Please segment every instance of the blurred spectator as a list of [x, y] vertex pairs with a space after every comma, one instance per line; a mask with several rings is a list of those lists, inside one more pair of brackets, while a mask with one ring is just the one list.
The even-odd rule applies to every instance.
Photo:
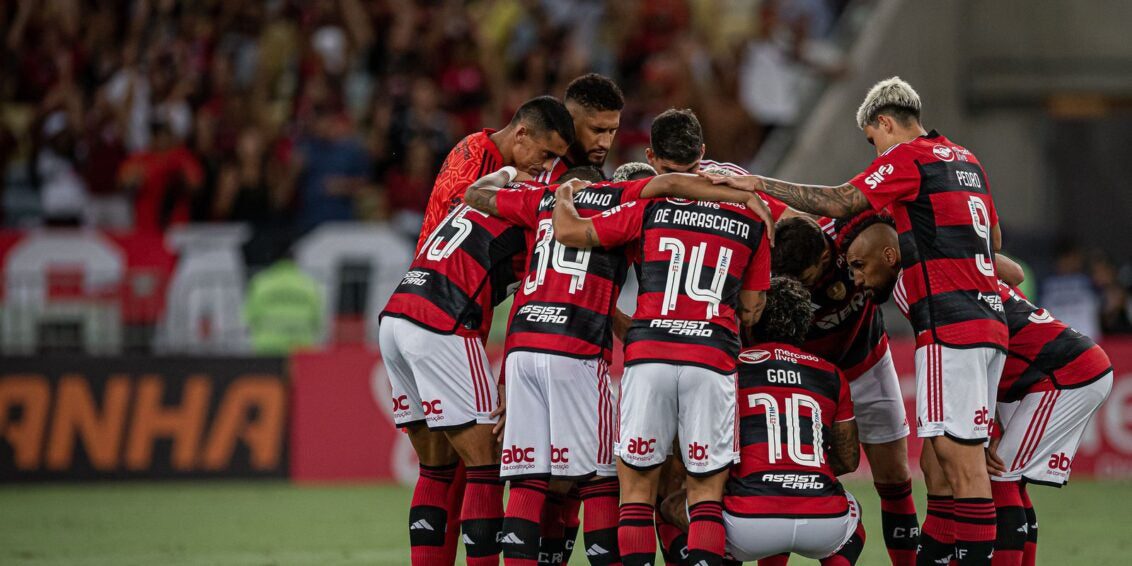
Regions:
[[197, 158], [175, 136], [166, 120], [158, 118], [150, 124], [150, 136], [152, 140], [152, 149], [135, 152], [124, 162], [119, 173], [119, 182], [123, 188], [134, 194], [134, 229], [141, 231], [160, 231], [172, 224], [188, 222], [192, 193], [199, 189], [203, 180], [203, 171]]
[[86, 184], [77, 171], [74, 154], [75, 144], [75, 134], [64, 111], [55, 111], [44, 119], [42, 127], [43, 144], [35, 156], [35, 166], [33, 170], [33, 182], [39, 187], [44, 218], [49, 225], [79, 225], [87, 205], [88, 197]]
[[371, 161], [365, 148], [354, 132], [349, 118], [321, 103], [313, 108], [312, 127], [298, 139], [292, 166], [298, 175], [298, 209], [297, 228], [300, 233], [305, 233], [322, 222], [350, 220], [354, 218], [354, 197], [370, 183]]
[[245, 261], [252, 266], [266, 265], [272, 260], [277, 241], [287, 238], [290, 233], [288, 203], [289, 196], [284, 183], [269, 168], [270, 160], [263, 135], [257, 127], [247, 127], [240, 133], [234, 154], [221, 165], [215, 194], [212, 200], [211, 219], [228, 222], [241, 222], [249, 224], [252, 229], [252, 236], [244, 247]]
[[256, 275], [249, 282], [244, 309], [244, 314], [254, 353], [264, 355], [286, 355], [298, 348], [314, 346], [322, 334], [323, 316], [322, 294], [315, 280], [301, 270], [290, 257], [284, 257]]
[[1089, 275], [1085, 271], [1085, 259], [1082, 250], [1074, 243], [1068, 240], [1063, 240], [1058, 245], [1054, 274], [1047, 277], [1042, 281], [1040, 290], [1041, 306], [1049, 310], [1053, 315], [1080, 332], [1094, 339], [1100, 339], [1101, 333], [1099, 322], [1099, 315], [1101, 308], [1101, 298]]
[[1093, 283], [1099, 291], [1101, 300], [1100, 323], [1102, 331], [1106, 334], [1128, 333], [1132, 331], [1132, 318], [1129, 311], [1130, 303], [1129, 295], [1126, 288], [1120, 283], [1117, 267], [1106, 254], [1098, 250], [1093, 253], [1090, 263], [1090, 272]]
[[428, 199], [436, 173], [436, 155], [426, 139], [416, 138], [410, 142], [402, 164], [392, 168], [385, 177], [384, 187], [389, 215], [393, 228], [415, 242], [419, 233]]

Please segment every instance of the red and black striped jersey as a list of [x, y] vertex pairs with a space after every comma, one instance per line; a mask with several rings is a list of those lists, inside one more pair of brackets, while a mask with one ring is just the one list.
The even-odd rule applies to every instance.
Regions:
[[438, 225], [454, 207], [462, 204], [465, 191], [471, 183], [503, 166], [503, 158], [499, 149], [490, 138], [494, 130], [486, 129], [465, 137], [451, 150], [442, 165], [436, 178], [426, 206], [422, 227], [418, 240], [416, 252], [419, 253], [425, 241]]
[[991, 233], [998, 220], [984, 171], [973, 153], [933, 131], [911, 141], [893, 146], [850, 182], [863, 193], [876, 211], [891, 208], [897, 226], [902, 257], [901, 295], [895, 296], [914, 329], [918, 346], [935, 343], [954, 348], [989, 347], [1006, 351], [1008, 336], [998, 292]]
[[1032, 304], [1021, 292], [1000, 281], [1000, 293], [1005, 309], [1010, 335], [1008, 354], [998, 389], [998, 402], [1016, 402], [1028, 393], [1085, 386], [1112, 371], [1112, 365], [1106, 353], [1089, 338], [1055, 318], [1047, 311]]
[[740, 291], [766, 290], [769, 286], [769, 246], [764, 225], [745, 205], [696, 201], [669, 198], [632, 202], [593, 218], [594, 229], [603, 245], [618, 246], [631, 242], [637, 258], [637, 276], [639, 288], [636, 311], [625, 341], [625, 364], [656, 362], [700, 366], [726, 374], [734, 373], [739, 344], [736, 310]]
[[[871, 368], [884, 356], [888, 346], [888, 339], [881, 311], [868, 291], [856, 285], [842, 255], [835, 253], [832, 267], [811, 291], [811, 299], [814, 309], [814, 319], [802, 348], [834, 363], [851, 382]], [[831, 250], [834, 242], [829, 238]]]
[[[612, 313], [624, 283], [629, 263], [625, 247], [570, 248], [554, 240], [552, 217], [558, 185], [539, 187], [529, 185], [523, 188], [504, 189], [496, 193], [496, 205], [500, 217], [525, 229], [528, 237], [526, 276], [517, 290], [511, 312], [506, 343], [507, 352], [518, 350], [545, 352], [579, 358], [604, 357], [608, 363], [612, 355]], [[582, 217], [595, 216], [622, 204], [639, 198], [649, 179], [615, 183], [605, 182], [592, 185], [574, 194], [575, 207]]]
[[844, 490], [827, 462], [831, 446], [833, 423], [852, 420], [854, 416], [849, 384], [835, 365], [795, 346], [779, 343], [767, 343], [743, 350], [739, 355], [738, 390], [740, 453], [739, 465], [731, 467], [724, 498], [724, 507], [731, 515], [749, 517], [818, 517], [841, 516], [849, 510]]
[[506, 297], [510, 285], [516, 281], [512, 258], [526, 248], [524, 230], [501, 219], [481, 213], [461, 203], [447, 215], [426, 240], [380, 316], [394, 316], [409, 320], [420, 326], [439, 333], [486, 339], [491, 326], [492, 308]]

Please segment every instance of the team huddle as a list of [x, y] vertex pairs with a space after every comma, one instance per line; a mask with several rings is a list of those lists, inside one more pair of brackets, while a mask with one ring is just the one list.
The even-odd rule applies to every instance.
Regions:
[[[391, 384], [394, 421], [405, 429], [421, 462], [408, 519], [413, 565], [453, 565], [461, 541], [469, 565], [566, 564], [577, 547], [593, 565], [652, 565], [659, 546], [666, 564], [705, 566], [751, 562], [780, 566], [794, 553], [832, 565], [855, 565], [866, 543], [861, 508], [837, 477], [855, 470], [864, 451], [880, 501], [884, 545], [893, 564], [1035, 564], [1038, 522], [1026, 490], [1028, 483], [1064, 486], [1085, 426], [1112, 389], [1112, 365], [1098, 345], [1033, 304], [1017, 288], [1023, 271], [998, 251], [1002, 235], [984, 171], [972, 152], [921, 126], [919, 95], [896, 77], [871, 88], [855, 118], [878, 157], [862, 173], [840, 186], [803, 185], [749, 174], [738, 166], [708, 160], [699, 121], [689, 110], [666, 110], [653, 120], [646, 163], [625, 163], [606, 181], [602, 171], [626, 104], [612, 80], [590, 73], [571, 82], [562, 101], [546, 95], [524, 102], [506, 128], [470, 134], [450, 152], [435, 182], [414, 261], [382, 313], [380, 348]], [[915, 332], [916, 420], [929, 503], [921, 525], [913, 499], [907, 440], [910, 432], [880, 306], [892, 297]], [[508, 321], [503, 372], [496, 379], [484, 349], [494, 306], [514, 296]], [[618, 299], [630, 269], [637, 280], [636, 309], [630, 316], [617, 310]], [[608, 374], [616, 337], [623, 346], [625, 371], [617, 393]]]

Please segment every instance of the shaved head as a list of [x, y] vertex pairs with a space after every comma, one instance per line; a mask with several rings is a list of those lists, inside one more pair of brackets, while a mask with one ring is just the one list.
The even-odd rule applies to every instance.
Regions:
[[846, 251], [846, 259], [856, 283], [866, 289], [872, 291], [875, 301], [879, 303], [886, 302], [891, 295], [899, 273], [901, 256], [899, 246], [899, 238], [895, 229], [887, 223], [877, 222], [863, 229], [849, 242]]

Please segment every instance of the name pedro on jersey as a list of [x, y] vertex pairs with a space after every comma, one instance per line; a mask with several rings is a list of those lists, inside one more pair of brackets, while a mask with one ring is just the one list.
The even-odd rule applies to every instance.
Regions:
[[[745, 239], [749, 237], [750, 227], [749, 223], [718, 214], [693, 210], [662, 208], [657, 211], [653, 218], [654, 222], [659, 223], [710, 229], [724, 232]], [[718, 203], [703, 203], [713, 205], [718, 208]]]

